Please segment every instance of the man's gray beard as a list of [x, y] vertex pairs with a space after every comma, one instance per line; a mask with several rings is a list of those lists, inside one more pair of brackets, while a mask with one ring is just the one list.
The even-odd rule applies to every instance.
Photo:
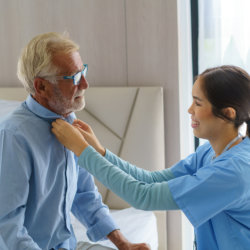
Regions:
[[[69, 113], [78, 111], [82, 110], [85, 106], [85, 101], [83, 96], [80, 100], [80, 98], [75, 102], [72, 105], [71, 100], [65, 100], [65, 99], [58, 90], [57, 88], [54, 88], [54, 98], [53, 100], [49, 100], [48, 105], [53, 109], [55, 113], [62, 115], [69, 114]], [[77, 91], [76, 96], [79, 96], [79, 92], [78, 93]]]

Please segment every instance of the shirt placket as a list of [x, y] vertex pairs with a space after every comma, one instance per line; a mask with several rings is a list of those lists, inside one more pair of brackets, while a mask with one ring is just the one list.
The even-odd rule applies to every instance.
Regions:
[[68, 150], [64, 147], [65, 159], [66, 163], [65, 164], [65, 195], [64, 208], [64, 212], [66, 227], [69, 231], [71, 231], [70, 228], [69, 209], [69, 194], [70, 196], [69, 187], [69, 181], [70, 177], [69, 174], [70, 174], [68, 170], [69, 168], [70, 161], [69, 158], [69, 154]]

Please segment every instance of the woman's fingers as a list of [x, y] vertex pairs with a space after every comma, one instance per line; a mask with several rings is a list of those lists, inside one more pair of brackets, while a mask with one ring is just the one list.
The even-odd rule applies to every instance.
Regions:
[[74, 152], [78, 157], [84, 149], [88, 146], [88, 143], [87, 143], [82, 135], [79, 130], [70, 124], [62, 120], [58, 119], [56, 121], [52, 122], [52, 130], [51, 128], [52, 133], [54, 133], [56, 137], [60, 142], [61, 143], [70, 150]]
[[67, 122], [61, 119], [58, 119], [52, 122], [52, 126], [55, 130], [59, 132], [60, 131], [62, 131], [68, 127], [72, 126]]
[[86, 123], [78, 119], [76, 119], [73, 123], [73, 125], [77, 125], [81, 127], [83, 130], [88, 131], [90, 130], [90, 126]]
[[76, 124], [73, 125], [85, 138], [89, 136], [89, 133], [86, 131], [82, 129], [82, 127], [77, 124], [75, 125]]
[[78, 119], [73, 122], [73, 126], [78, 129], [78, 130], [88, 143], [89, 144], [97, 150], [101, 155], [105, 155], [106, 151], [104, 147], [101, 144], [91, 128], [88, 124]]

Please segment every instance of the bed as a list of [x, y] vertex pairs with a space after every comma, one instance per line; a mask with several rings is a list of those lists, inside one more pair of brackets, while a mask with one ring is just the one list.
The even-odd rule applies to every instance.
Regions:
[[[163, 113], [163, 89], [159, 87], [94, 87], [88, 89], [85, 96], [86, 102], [86, 106], [84, 110], [76, 113], [77, 117], [89, 123], [102, 143], [113, 152], [136, 165], [152, 171], [164, 169], [165, 165], [164, 152], [164, 136]], [[163, 250], [167, 249], [166, 234], [166, 212], [162, 211], [157, 211], [151, 212], [134, 209], [97, 181], [96, 182], [99, 191], [102, 195], [104, 203], [108, 205], [114, 218], [120, 227], [125, 236], [132, 242], [147, 242], [153, 250], [159, 249]], [[0, 88], [0, 116], [10, 112], [26, 98], [27, 94], [23, 88]], [[78, 241], [88, 241], [85, 228], [72, 216], [72, 222]], [[108, 241], [103, 241], [99, 244], [115, 247]]]

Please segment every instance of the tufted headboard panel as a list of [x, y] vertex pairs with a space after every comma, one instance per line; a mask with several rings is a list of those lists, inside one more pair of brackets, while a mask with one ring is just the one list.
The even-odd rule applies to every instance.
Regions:
[[[164, 169], [165, 164], [164, 159], [164, 139], [163, 116], [163, 96], [162, 89], [153, 87], [135, 88], [137, 87], [103, 88], [90, 88], [86, 94], [86, 105], [85, 109], [77, 114], [78, 117], [90, 124], [103, 145], [113, 152], [117, 154], [124, 159], [129, 161], [138, 166], [152, 171]], [[130, 206], [99, 183], [97, 185], [103, 196], [104, 202], [113, 208], [118, 209]]]

